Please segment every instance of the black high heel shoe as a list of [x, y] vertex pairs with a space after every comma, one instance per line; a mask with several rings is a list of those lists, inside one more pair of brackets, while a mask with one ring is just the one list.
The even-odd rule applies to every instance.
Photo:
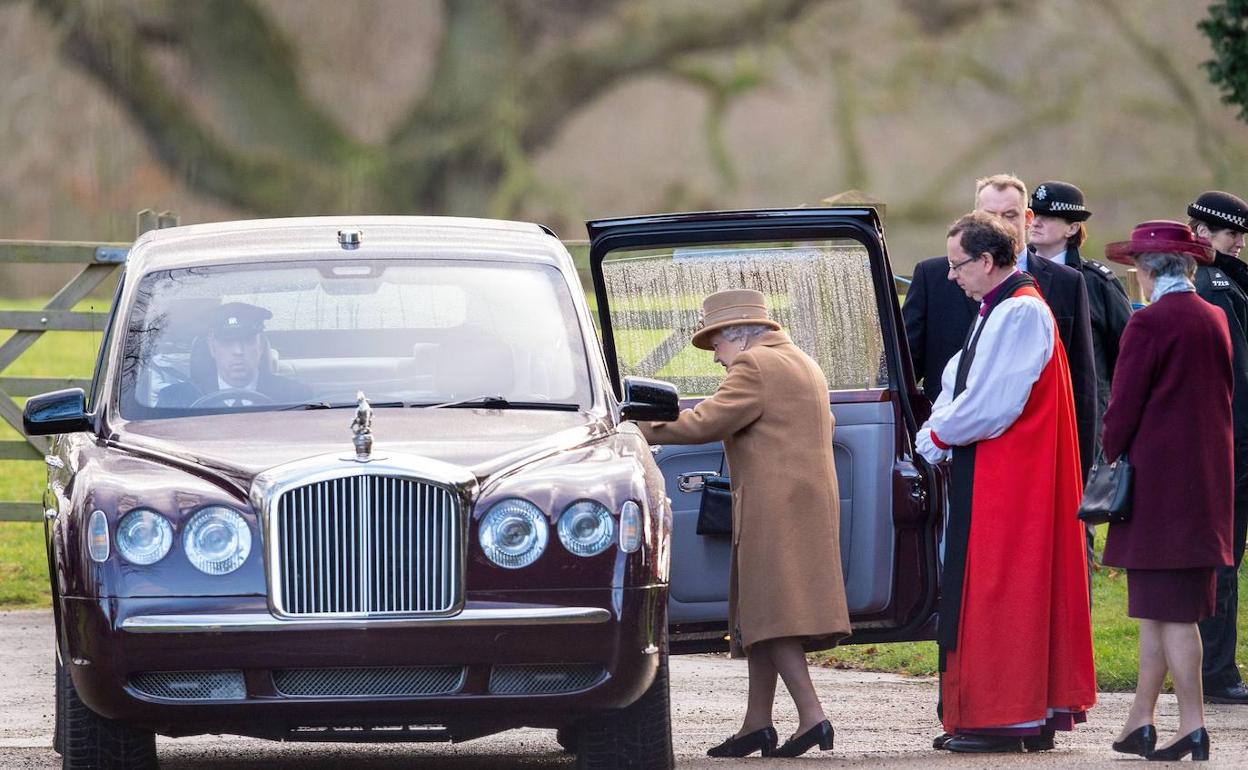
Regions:
[[1138, 755], [1146, 758], [1154, 750], [1157, 739], [1157, 735], [1154, 725], [1146, 724], [1133, 731], [1122, 740], [1113, 742], [1112, 747], [1115, 752]]
[[821, 751], [829, 751], [833, 749], [834, 737], [834, 730], [829, 721], [825, 719], [802, 734], [788, 740], [770, 755], [776, 757], [798, 757], [817, 744]]
[[765, 757], [773, 755], [778, 742], [778, 735], [773, 726], [769, 726], [740, 736], [731, 737], [722, 743], [707, 750], [707, 756], [718, 758], [736, 758], [748, 756], [756, 751], [761, 751], [761, 755]]
[[1179, 761], [1190, 753], [1193, 761], [1205, 761], [1209, 760], [1211, 744], [1209, 733], [1202, 727], [1178, 740], [1169, 746], [1164, 748], [1151, 751], [1146, 754], [1146, 759], [1158, 761]]

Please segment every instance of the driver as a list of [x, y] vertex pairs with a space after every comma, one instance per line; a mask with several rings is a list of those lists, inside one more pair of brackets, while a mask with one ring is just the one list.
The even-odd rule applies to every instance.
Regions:
[[268, 371], [260, 365], [269, 348], [264, 333], [264, 322], [273, 316], [266, 308], [240, 302], [228, 302], [214, 309], [210, 322], [206, 345], [212, 361], [212, 371], [199, 371], [192, 365], [190, 379], [165, 387], [159, 395], [155, 406], [182, 408], [203, 405], [243, 406], [276, 402], [297, 403], [309, 400], [312, 392], [303, 384]]

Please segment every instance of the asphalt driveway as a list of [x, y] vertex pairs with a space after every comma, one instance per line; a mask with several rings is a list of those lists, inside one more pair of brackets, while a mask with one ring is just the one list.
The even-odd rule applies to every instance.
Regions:
[[[800, 760], [710, 760], [703, 753], [736, 728], [746, 696], [746, 666], [714, 654], [672, 658], [672, 699], [675, 748], [679, 766], [692, 768], [779, 767], [816, 764], [886, 768], [1035, 766], [1125, 768], [1140, 760], [1112, 754], [1109, 747], [1129, 703], [1129, 694], [1105, 694], [1087, 724], [1073, 734], [1059, 735], [1059, 750], [1038, 754], [968, 757], [930, 750], [930, 739], [941, 730], [934, 716], [935, 680], [820, 668], [814, 672], [816, 684], [837, 730], [835, 753], [810, 754]], [[348, 765], [359, 770], [434, 770], [469, 770], [571, 767], [571, 758], [561, 752], [550, 730], [520, 730], [460, 744], [353, 745], [349, 744], [286, 744], [225, 736], [158, 740], [161, 767], [184, 770], [282, 770], [328, 770]], [[51, 616], [47, 611], [0, 612], [0, 649], [8, 653], [0, 693], [0, 768], [59, 768], [61, 759], [51, 749], [53, 712]], [[1209, 705], [1206, 718], [1213, 737], [1212, 767], [1248, 767], [1248, 707]], [[1164, 740], [1178, 725], [1174, 696], [1163, 696], [1158, 723]], [[778, 695], [777, 726], [783, 736], [795, 727], [795, 715], [782, 690]]]

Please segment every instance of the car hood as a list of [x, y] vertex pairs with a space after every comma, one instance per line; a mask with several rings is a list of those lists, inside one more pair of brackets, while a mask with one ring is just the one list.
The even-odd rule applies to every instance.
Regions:
[[[582, 412], [448, 408], [440, 409], [376, 408], [372, 424], [373, 456], [380, 457], [388, 453], [417, 455], [466, 467], [480, 480], [608, 435], [613, 427], [605, 416]], [[337, 452], [345, 458], [354, 456], [350, 426], [355, 410], [336, 410], [222, 414], [124, 423], [115, 434], [115, 445], [149, 456], [191, 464], [227, 476], [245, 489], [258, 473], [289, 462]]]

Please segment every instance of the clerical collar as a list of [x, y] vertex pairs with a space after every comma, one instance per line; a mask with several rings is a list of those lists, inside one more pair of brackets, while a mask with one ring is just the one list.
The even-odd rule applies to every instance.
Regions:
[[984, 295], [981, 301], [979, 312], [980, 317], [985, 316], [988, 306], [989, 308], [1004, 288], [1010, 277], [1019, 271], [1017, 269], [1008, 275], [996, 286]]

